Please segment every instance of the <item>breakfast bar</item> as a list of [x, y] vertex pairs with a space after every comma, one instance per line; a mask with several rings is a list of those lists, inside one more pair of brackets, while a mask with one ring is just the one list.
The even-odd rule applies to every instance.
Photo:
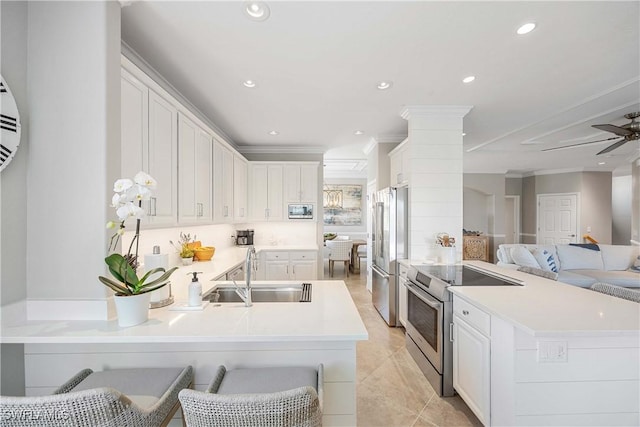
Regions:
[[[195, 389], [204, 390], [213, 377], [217, 366], [222, 364], [231, 369], [242, 367], [309, 366], [324, 365], [324, 390], [323, 425], [356, 425], [356, 341], [368, 339], [368, 334], [343, 281], [312, 281], [312, 302], [304, 303], [255, 303], [250, 308], [241, 303], [209, 304], [200, 311], [175, 311], [172, 306], [151, 310], [150, 318], [146, 323], [128, 328], [119, 327], [116, 320], [104, 321], [27, 321], [12, 315], [10, 306], [3, 310], [2, 343], [24, 343], [26, 395], [47, 395], [84, 367], [98, 370], [131, 367], [167, 367], [192, 365], [195, 371]], [[186, 287], [175, 286], [176, 307], [186, 296]], [[255, 282], [253, 286], [287, 286], [298, 282]], [[202, 280], [204, 293], [219, 283]]]

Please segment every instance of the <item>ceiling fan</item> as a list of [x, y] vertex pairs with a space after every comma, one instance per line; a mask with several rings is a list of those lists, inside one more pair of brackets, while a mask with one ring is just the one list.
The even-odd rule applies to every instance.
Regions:
[[559, 147], [545, 149], [541, 151], [551, 151], [569, 148], [617, 139], [618, 141], [609, 146], [597, 153], [597, 155], [604, 154], [614, 150], [618, 148], [627, 142], [630, 141], [640, 140], [640, 122], [636, 122], [636, 118], [640, 117], [640, 112], [634, 112], [623, 115], [624, 117], [632, 121], [622, 126], [618, 126], [610, 124], [592, 125], [594, 128], [613, 133], [616, 135], [615, 137], [594, 141], [580, 143]]

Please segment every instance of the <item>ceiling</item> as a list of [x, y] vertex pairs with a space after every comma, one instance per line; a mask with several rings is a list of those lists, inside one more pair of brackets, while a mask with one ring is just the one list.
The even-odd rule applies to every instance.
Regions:
[[[473, 105], [464, 122], [464, 172], [526, 174], [542, 170], [601, 170], [624, 174], [640, 150], [640, 141], [629, 142], [606, 157], [594, 155], [608, 143], [587, 145], [579, 148], [547, 152], [540, 150], [614, 136], [589, 125], [607, 123], [619, 125], [629, 122], [622, 115], [640, 109], [640, 2], [420, 2], [377, 1], [269, 2], [270, 18], [257, 23], [243, 14], [243, 2], [136, 1], [122, 9], [122, 39], [240, 147], [273, 147], [321, 149], [335, 162], [367, 158], [362, 149], [372, 140], [402, 139], [407, 133], [407, 123], [398, 115], [404, 105]], [[527, 35], [517, 36], [516, 29], [525, 22], [536, 22], [537, 28]], [[376, 89], [378, 81], [393, 81], [393, 87], [384, 91]], [[255, 80], [255, 88], [243, 87], [244, 80]], [[462, 84], [463, 77], [475, 75], [473, 83]]]

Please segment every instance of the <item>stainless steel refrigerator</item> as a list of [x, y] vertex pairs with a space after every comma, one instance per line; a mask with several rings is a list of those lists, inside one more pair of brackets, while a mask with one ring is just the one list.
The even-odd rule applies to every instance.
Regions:
[[406, 258], [408, 253], [408, 187], [395, 188], [391, 187], [379, 191], [374, 194], [372, 205], [372, 224], [373, 228], [372, 243], [372, 299], [375, 307], [389, 326], [396, 326], [398, 309], [398, 260]]

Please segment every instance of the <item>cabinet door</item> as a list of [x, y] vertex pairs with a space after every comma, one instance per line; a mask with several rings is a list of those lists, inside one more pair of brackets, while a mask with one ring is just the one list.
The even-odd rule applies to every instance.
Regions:
[[291, 280], [315, 280], [317, 277], [317, 265], [315, 261], [291, 261]]
[[289, 271], [289, 261], [272, 261], [266, 260], [266, 280], [290, 280]]
[[301, 201], [306, 202], [317, 203], [318, 195], [318, 165], [309, 165], [305, 164], [300, 166], [300, 185]]
[[301, 202], [301, 172], [300, 165], [294, 164], [296, 165], [284, 165], [284, 190], [285, 200], [288, 202]]
[[234, 155], [234, 166], [233, 170], [234, 176], [234, 197], [233, 201], [234, 205], [234, 218], [236, 222], [240, 222], [246, 220], [248, 215], [247, 206], [248, 162], [238, 155]]
[[196, 221], [198, 212], [196, 205], [196, 196], [195, 192], [196, 186], [196, 142], [198, 130], [197, 126], [190, 120], [182, 114], [179, 114], [178, 127], [178, 170], [179, 174], [178, 179], [178, 219], [180, 223], [192, 223]]
[[195, 164], [195, 196], [197, 220], [201, 222], [209, 223], [212, 219], [212, 164], [213, 140], [211, 135], [199, 127], [196, 137]]
[[269, 220], [283, 220], [283, 165], [268, 165], [268, 214], [267, 216]]
[[[133, 178], [140, 171], [148, 171], [148, 151], [149, 147], [148, 132], [149, 128], [148, 101], [148, 88], [136, 78], [125, 70], [121, 68], [121, 177]], [[129, 227], [135, 224], [135, 220], [129, 219], [126, 224]], [[148, 211], [148, 203], [144, 202], [143, 207]], [[148, 222], [148, 217], [145, 217], [144, 222]]]
[[214, 191], [214, 221], [220, 223], [231, 222], [233, 217], [233, 153], [221, 143], [215, 140], [214, 147], [214, 183], [213, 187]]
[[151, 90], [149, 90], [149, 130], [148, 173], [157, 180], [158, 184], [149, 204], [150, 223], [158, 225], [175, 225], [177, 218], [177, 173], [178, 169], [177, 160], [177, 110], [174, 106]]
[[263, 221], [267, 220], [268, 216], [268, 166], [265, 164], [252, 164], [250, 167], [250, 195], [249, 202], [250, 216], [252, 220]]
[[411, 170], [411, 161], [409, 149], [405, 147], [402, 151], [401, 156], [401, 183], [408, 184]]
[[400, 183], [402, 179], [402, 152], [397, 151], [390, 155], [390, 181], [391, 185], [396, 185]]
[[473, 412], [484, 425], [490, 425], [490, 340], [467, 323], [456, 314], [453, 318], [454, 324], [453, 365], [453, 384], [454, 388]]

